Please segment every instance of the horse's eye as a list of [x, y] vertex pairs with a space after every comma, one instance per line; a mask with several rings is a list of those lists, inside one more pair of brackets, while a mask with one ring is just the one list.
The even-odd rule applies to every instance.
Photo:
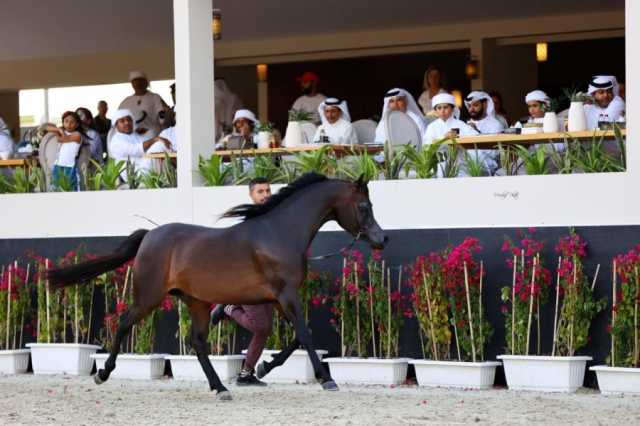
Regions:
[[367, 212], [369, 208], [367, 203], [359, 203], [358, 207], [361, 212]]

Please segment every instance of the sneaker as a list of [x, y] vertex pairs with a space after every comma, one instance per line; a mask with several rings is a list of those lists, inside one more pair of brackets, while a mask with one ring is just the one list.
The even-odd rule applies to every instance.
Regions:
[[241, 386], [261, 386], [263, 387], [268, 385], [264, 382], [260, 381], [254, 374], [254, 370], [247, 370], [243, 368], [238, 376], [236, 381], [236, 385]]
[[225, 315], [225, 311], [224, 310], [227, 305], [221, 304], [219, 304], [211, 311], [210, 318], [212, 324], [215, 325], [223, 319], [224, 319]]

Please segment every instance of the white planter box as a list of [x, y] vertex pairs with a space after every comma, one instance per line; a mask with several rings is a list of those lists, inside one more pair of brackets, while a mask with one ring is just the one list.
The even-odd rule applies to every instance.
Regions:
[[[157, 379], [162, 377], [164, 373], [165, 361], [166, 354], [119, 354], [116, 360], [116, 367], [110, 375], [110, 378], [123, 379], [146, 380]], [[106, 361], [109, 355], [108, 353], [92, 354], [91, 356], [96, 362], [96, 367], [98, 370], [103, 369]]]
[[100, 349], [100, 346], [83, 344], [67, 343], [30, 343], [25, 345], [31, 349], [32, 362], [33, 370], [35, 375], [65, 374], [74, 375], [89, 375], [93, 367], [93, 360], [90, 356]]
[[493, 386], [495, 378], [496, 367], [501, 364], [498, 362], [467, 362], [445, 361], [421, 360], [413, 360], [408, 362], [416, 367], [415, 368], [417, 381], [419, 386], [430, 387], [444, 387], [474, 389], [487, 389]]
[[367, 384], [390, 385], [397, 385], [403, 383], [406, 379], [409, 358], [388, 359], [347, 357], [341, 358], [335, 358], [328, 358], [323, 360], [329, 364], [331, 375], [335, 382], [343, 384]]
[[[294, 351], [284, 364], [271, 370], [262, 380], [268, 383], [314, 383], [317, 381], [315, 377], [313, 366], [306, 350], [299, 349]], [[258, 364], [263, 361], [272, 362], [272, 356], [277, 354], [281, 351], [278, 350], [264, 349], [258, 361]], [[325, 350], [316, 350], [315, 352], [321, 360], [328, 352]], [[246, 349], [241, 352], [246, 355]]]
[[27, 372], [30, 350], [28, 349], [21, 349], [17, 350], [4, 350], [0, 351], [0, 374], [23, 374]]
[[[206, 381], [207, 379], [196, 356], [190, 355], [182, 356], [176, 355], [166, 356], [166, 359], [170, 361], [174, 380], [197, 381]], [[244, 355], [220, 355], [216, 356], [210, 355], [209, 358], [220, 380], [224, 382], [229, 382], [237, 377], [241, 369], [244, 358]]]
[[502, 355], [497, 358], [503, 361], [508, 388], [514, 390], [528, 390], [548, 392], [574, 392], [583, 385], [586, 362], [592, 360], [592, 357], [584, 356], [563, 357], [557, 356], [536, 356]]
[[600, 390], [602, 394], [640, 394], [640, 368], [608, 367], [610, 366], [594, 366], [589, 369], [596, 372], [598, 384]]

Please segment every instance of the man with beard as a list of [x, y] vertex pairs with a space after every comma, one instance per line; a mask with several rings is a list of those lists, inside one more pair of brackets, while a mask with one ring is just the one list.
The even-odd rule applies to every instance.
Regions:
[[490, 95], [483, 91], [474, 91], [469, 94], [465, 100], [465, 105], [471, 118], [467, 123], [481, 134], [499, 134], [504, 130], [504, 126], [496, 117], [494, 103]]
[[318, 109], [320, 105], [327, 97], [318, 92], [319, 77], [314, 72], [306, 72], [297, 79], [303, 94], [296, 100], [292, 106], [293, 110], [305, 111], [312, 115], [312, 120], [317, 126], [320, 122], [320, 117], [318, 113]]
[[375, 142], [383, 144], [387, 139], [387, 133], [386, 126], [387, 116], [393, 111], [401, 111], [408, 115], [414, 122], [420, 134], [424, 135], [427, 128], [427, 124], [421, 111], [412, 95], [407, 91], [401, 88], [393, 88], [386, 93], [383, 99], [383, 107], [381, 117], [376, 129], [375, 138]]
[[585, 105], [584, 107], [587, 118], [587, 126], [590, 130], [599, 128], [598, 122], [615, 122], [624, 116], [626, 107], [625, 102], [619, 95], [619, 88], [617, 80], [615, 76], [598, 75], [594, 77], [591, 82], [588, 89], [588, 94], [593, 97], [594, 103], [590, 105]]

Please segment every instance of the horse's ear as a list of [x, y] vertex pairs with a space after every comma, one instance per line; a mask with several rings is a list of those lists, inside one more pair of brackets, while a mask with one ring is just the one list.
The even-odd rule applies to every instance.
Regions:
[[363, 189], [367, 187], [368, 182], [365, 177], [364, 173], [360, 175], [360, 176], [355, 183], [358, 188], [363, 188]]

